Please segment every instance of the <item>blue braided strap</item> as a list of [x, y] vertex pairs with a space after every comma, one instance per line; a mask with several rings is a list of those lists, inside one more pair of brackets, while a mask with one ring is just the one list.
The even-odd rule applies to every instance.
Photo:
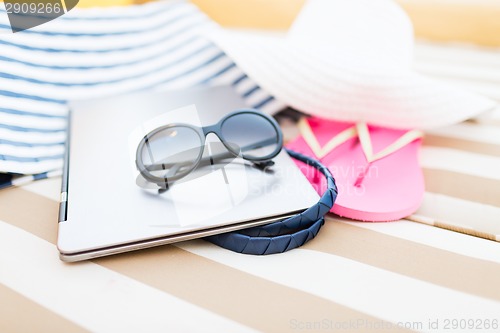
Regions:
[[215, 244], [232, 251], [246, 254], [263, 255], [281, 253], [301, 246], [316, 236], [324, 222], [324, 216], [330, 211], [337, 197], [337, 189], [334, 178], [329, 170], [318, 161], [305, 155], [286, 149], [289, 155], [293, 158], [301, 161], [315, 168], [323, 174], [327, 181], [327, 188], [318, 203], [301, 213], [281, 221], [275, 222], [262, 226], [245, 229], [238, 231], [206, 237], [205, 239]]

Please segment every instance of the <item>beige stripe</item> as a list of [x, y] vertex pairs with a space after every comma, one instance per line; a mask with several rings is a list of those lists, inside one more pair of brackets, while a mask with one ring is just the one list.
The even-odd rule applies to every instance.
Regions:
[[500, 288], [496, 287], [500, 278], [500, 265], [492, 262], [473, 258], [387, 235], [363, 228], [340, 222], [329, 220], [313, 242], [307, 243], [304, 248], [340, 256], [406, 276], [463, 292], [495, 300], [500, 300]]
[[0, 191], [0, 219], [39, 237], [51, 243], [55, 244], [57, 240], [57, 231], [58, 225], [57, 221], [58, 215], [58, 203], [45, 197], [36, 194], [16, 187]]
[[423, 172], [425, 180], [426, 191], [436, 193], [442, 194], [462, 199], [500, 207], [500, 181], [446, 170], [424, 168]]
[[491, 143], [476, 142], [464, 139], [447, 137], [431, 134], [426, 134], [424, 138], [424, 145], [429, 146], [433, 146], [451, 148], [477, 153], [489, 155], [497, 157], [500, 156], [500, 145], [491, 144]]
[[35, 332], [41, 332], [62, 333], [71, 332], [88, 332], [81, 327], [54, 313], [49, 310], [7, 287], [0, 283], [0, 332], [19, 333], [24, 332], [28, 333]]
[[[382, 320], [344, 306], [307, 293], [266, 280], [199, 256], [173, 246], [161, 247], [94, 260], [97, 264], [129, 277], [230, 319], [261, 331], [296, 331], [293, 323], [318, 322], [329, 320], [336, 322], [361, 321], [381, 324]], [[0, 191], [0, 219], [53, 243], [55, 243], [57, 202], [19, 188]], [[29, 213], [25, 208], [30, 207]], [[367, 332], [373, 330], [366, 328]]]

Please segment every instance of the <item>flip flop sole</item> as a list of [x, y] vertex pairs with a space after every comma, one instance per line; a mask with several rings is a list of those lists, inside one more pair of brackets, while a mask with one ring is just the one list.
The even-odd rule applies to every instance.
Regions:
[[[337, 200], [331, 211], [338, 215], [356, 220], [377, 222], [398, 220], [412, 214], [421, 204], [425, 190], [423, 174], [418, 161], [418, 155], [421, 139], [414, 140], [393, 153], [371, 163], [368, 163], [358, 138], [354, 137], [341, 144], [326, 155], [321, 160], [330, 170], [335, 177], [339, 193]], [[330, 139], [353, 124], [315, 119], [308, 120], [319, 144], [324, 146]], [[374, 153], [379, 152], [399, 139], [406, 131], [369, 126], [370, 136]], [[308, 155], [315, 156], [313, 151], [301, 136], [287, 146]], [[318, 192], [323, 191], [325, 185], [321, 182], [321, 178], [311, 170], [300, 167]]]

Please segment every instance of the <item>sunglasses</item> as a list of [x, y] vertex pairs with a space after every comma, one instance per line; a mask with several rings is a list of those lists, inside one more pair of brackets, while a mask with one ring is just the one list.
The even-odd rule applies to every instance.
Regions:
[[[283, 145], [283, 137], [279, 126], [273, 118], [256, 110], [250, 109], [244, 109], [235, 111], [227, 115], [214, 125], [202, 127], [179, 123], [169, 124], [155, 129], [143, 137], [138, 145], [136, 155], [136, 166], [142, 176], [146, 181], [157, 184], [160, 189], [167, 190], [172, 183], [185, 177], [198, 168], [212, 165], [221, 161], [238, 157], [251, 162], [256, 166], [263, 169], [274, 164], [272, 159], [280, 153]], [[214, 133], [220, 140], [225, 151], [203, 157], [207, 134]]]

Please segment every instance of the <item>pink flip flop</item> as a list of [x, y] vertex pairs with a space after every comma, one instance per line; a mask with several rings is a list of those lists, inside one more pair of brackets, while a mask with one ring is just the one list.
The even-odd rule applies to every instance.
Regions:
[[[363, 221], [391, 221], [400, 219], [410, 215], [418, 209], [423, 198], [424, 190], [424, 181], [422, 172], [418, 162], [418, 151], [421, 144], [422, 132], [416, 130], [406, 131], [391, 129], [359, 123], [355, 124], [325, 120], [318, 118], [302, 118], [298, 125], [302, 136], [287, 145], [290, 149], [318, 158], [328, 167], [335, 177], [339, 191], [339, 195], [331, 212], [341, 216]], [[321, 194], [324, 188], [320, 177], [311, 170], [302, 168], [306, 176]]]

